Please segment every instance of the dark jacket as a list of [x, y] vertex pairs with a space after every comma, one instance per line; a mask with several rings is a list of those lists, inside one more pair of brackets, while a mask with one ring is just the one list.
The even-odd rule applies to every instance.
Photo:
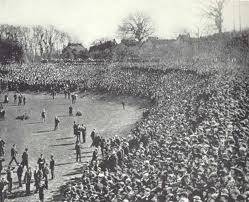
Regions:
[[76, 153], [81, 153], [81, 150], [80, 145], [77, 144], [75, 147]]
[[23, 152], [22, 157], [22, 163], [24, 164], [28, 164], [28, 154], [25, 150], [25, 152]]
[[17, 176], [20, 177], [22, 176], [23, 172], [23, 167], [21, 166], [20, 165], [17, 169]]
[[53, 158], [50, 162], [50, 169], [53, 170], [54, 170], [55, 164], [55, 162]]
[[16, 157], [17, 153], [16, 149], [15, 148], [11, 148], [11, 157]]
[[24, 180], [26, 184], [30, 184], [31, 182], [32, 176], [32, 172], [28, 172], [28, 170], [25, 174]]

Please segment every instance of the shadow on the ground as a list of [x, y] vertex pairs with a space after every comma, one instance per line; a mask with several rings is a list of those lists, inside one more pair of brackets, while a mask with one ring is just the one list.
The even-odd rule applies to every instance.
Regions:
[[[92, 158], [92, 155], [81, 155], [81, 159], [88, 158]], [[68, 155], [72, 158], [76, 157], [76, 153], [70, 155]], [[81, 152], [81, 154], [85, 154], [83, 153]]]
[[61, 140], [72, 139], [76, 137], [66, 137], [64, 138], [58, 138], [55, 140]]
[[41, 121], [37, 121], [39, 122], [33, 122], [25, 123], [26, 125], [30, 125], [35, 124], [44, 123]]
[[[95, 147], [81, 147], [81, 150], [86, 150], [90, 150], [90, 151], [88, 152], [90, 153], [91, 150], [91, 152], [93, 152], [94, 148]], [[70, 150], [75, 150], [75, 148], [69, 148], [71, 149], [67, 149]]]
[[80, 147], [83, 149], [93, 149], [95, 147], [86, 146], [88, 147]]
[[8, 106], [13, 107], [14, 106], [18, 106], [16, 107], [20, 106], [24, 106], [22, 105], [12, 104], [8, 104]]
[[74, 162], [67, 162], [65, 163], [61, 163], [54, 165], [57, 167], [58, 166], [62, 166], [72, 164], [76, 163]]
[[49, 129], [51, 130], [45, 130], [37, 131], [34, 133], [45, 133], [55, 131], [53, 130]]
[[64, 144], [51, 145], [50, 144], [51, 147], [64, 146], [74, 145], [76, 143], [62, 143]]
[[94, 152], [92, 151], [85, 151], [81, 152], [81, 154], [85, 155], [86, 154], [92, 154]]

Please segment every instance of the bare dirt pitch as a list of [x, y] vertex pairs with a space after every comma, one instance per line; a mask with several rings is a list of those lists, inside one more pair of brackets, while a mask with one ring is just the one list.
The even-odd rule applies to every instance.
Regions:
[[[91, 159], [93, 149], [89, 147], [91, 142], [90, 133], [94, 127], [103, 137], [111, 137], [115, 135], [125, 135], [134, 126], [135, 122], [142, 117], [143, 107], [147, 103], [143, 100], [139, 100], [129, 97], [114, 97], [106, 95], [95, 95], [91, 94], [78, 96], [77, 103], [73, 105], [75, 115], [76, 111], [82, 111], [82, 117], [68, 116], [68, 108], [71, 104], [70, 100], [64, 98], [64, 95], [59, 95], [53, 100], [51, 96], [47, 94], [25, 94], [27, 102], [25, 106], [18, 106], [13, 103], [13, 93], [9, 93], [10, 104], [4, 106], [6, 113], [6, 118], [0, 121], [0, 137], [6, 141], [6, 153], [5, 155], [4, 170], [9, 162], [11, 145], [16, 143], [19, 154], [18, 159], [21, 160], [21, 156], [25, 148], [28, 147], [29, 153], [30, 164], [33, 170], [40, 154], [43, 153], [48, 163], [50, 155], [53, 154], [56, 162], [55, 173], [55, 179], [49, 181], [49, 189], [45, 194], [45, 201], [60, 201], [60, 199], [52, 197], [58, 194], [59, 186], [63, 184], [67, 181], [72, 178], [81, 176], [81, 169], [82, 165]], [[82, 163], [75, 163], [74, 139], [72, 126], [74, 121], [81, 124], [84, 123], [87, 128], [87, 142], [82, 145]], [[25, 196], [25, 185], [22, 189], [18, 189], [16, 172], [14, 173], [13, 198], [5, 201], [12, 201], [23, 202], [31, 201], [33, 202], [38, 201], [38, 194], [29, 196]], [[59, 129], [53, 132], [54, 126], [54, 118], [57, 114], [60, 120]], [[30, 120], [16, 120], [17, 115], [22, 115], [26, 112], [30, 116]], [[47, 119], [45, 123], [42, 123], [41, 116], [42, 108], [46, 109]], [[127, 103], [124, 111], [121, 104], [123, 100]], [[3, 94], [0, 98], [3, 101]], [[13, 167], [16, 164], [12, 163]], [[32, 182], [32, 189], [34, 189]]]

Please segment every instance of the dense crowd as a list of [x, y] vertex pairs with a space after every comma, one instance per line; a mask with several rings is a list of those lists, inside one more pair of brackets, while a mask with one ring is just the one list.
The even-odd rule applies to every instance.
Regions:
[[[249, 141], [248, 137], [249, 83], [248, 70], [235, 68], [235, 64], [217, 62], [210, 66], [199, 63], [199, 70], [194, 69], [191, 73], [183, 67], [176, 71], [145, 71], [141, 68], [116, 68], [115, 64], [102, 67], [69, 67], [36, 66], [20, 68], [15, 67], [10, 71], [9, 76], [8, 87], [13, 87], [13, 83], [18, 82], [34, 86], [39, 85], [42, 89], [46, 84], [58, 90], [63, 89], [67, 86], [74, 86], [74, 89], [105, 91], [118, 94], [126, 94], [149, 98], [154, 104], [127, 137], [116, 136], [110, 139], [101, 138], [98, 144], [93, 145], [96, 149], [92, 160], [82, 174], [82, 178], [78, 179], [67, 184], [62, 190], [66, 201], [159, 201], [192, 201], [196, 202], [207, 201], [249, 201], [249, 188], [248, 151]], [[6, 80], [1, 82], [6, 84]]]

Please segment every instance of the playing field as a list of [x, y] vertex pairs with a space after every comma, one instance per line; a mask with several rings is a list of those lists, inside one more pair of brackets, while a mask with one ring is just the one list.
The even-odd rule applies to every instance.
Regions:
[[[136, 99], [129, 97], [115, 97], [104, 95], [95, 95], [91, 94], [78, 96], [77, 103], [73, 105], [74, 115], [76, 111], [82, 112], [82, 117], [68, 116], [68, 108], [72, 102], [68, 99], [64, 99], [64, 95], [59, 95], [53, 100], [51, 96], [47, 94], [25, 94], [26, 98], [26, 106], [17, 106], [13, 100], [13, 93], [9, 93], [10, 104], [4, 106], [6, 112], [5, 119], [0, 121], [0, 137], [6, 141], [5, 158], [4, 166], [9, 163], [11, 145], [16, 143], [19, 154], [18, 159], [20, 159], [25, 148], [28, 147], [29, 158], [32, 169], [34, 169], [39, 156], [42, 152], [49, 163], [50, 154], [54, 155], [56, 163], [55, 173], [56, 179], [49, 182], [49, 190], [45, 193], [46, 201], [55, 201], [56, 199], [51, 197], [57, 194], [59, 186], [66, 182], [69, 179], [80, 175], [82, 164], [91, 159], [93, 149], [89, 147], [91, 142], [90, 135], [93, 128], [101, 135], [105, 137], [111, 137], [114, 135], [125, 135], [134, 125], [137, 120], [141, 118], [145, 101]], [[73, 122], [83, 124], [87, 126], [87, 142], [82, 145], [82, 158], [83, 163], [75, 163], [75, 153], [74, 149], [75, 143], [75, 139], [73, 135]], [[16, 196], [6, 201], [38, 201], [38, 194], [25, 198], [25, 186], [21, 189], [17, 189], [17, 178], [14, 172], [14, 182], [13, 191]], [[26, 112], [30, 116], [30, 120], [16, 120], [17, 115], [22, 115]], [[57, 115], [60, 120], [59, 129], [53, 132], [54, 126], [54, 119]], [[41, 113], [42, 109], [46, 109], [47, 119], [44, 124], [41, 120]], [[126, 104], [125, 111], [122, 107], [121, 102], [124, 100]], [[3, 94], [0, 98], [3, 102]], [[11, 165], [15, 166], [14, 161]]]

